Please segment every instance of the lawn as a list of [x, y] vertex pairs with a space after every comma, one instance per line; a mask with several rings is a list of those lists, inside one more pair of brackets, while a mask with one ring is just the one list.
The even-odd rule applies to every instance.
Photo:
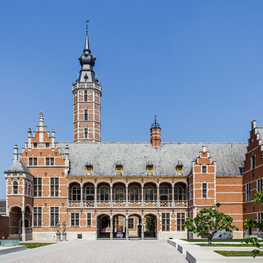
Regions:
[[[197, 244], [200, 246], [209, 247], [207, 246], [216, 247], [254, 247], [254, 246], [250, 244], [248, 245], [247, 246], [244, 242], [243, 244]], [[261, 244], [260, 247], [263, 247], [263, 244]]]
[[19, 243], [19, 245], [26, 245], [28, 250], [29, 249], [30, 249], [39, 247], [49, 245], [54, 244], [56, 243]]
[[[222, 255], [226, 257], [242, 257], [247, 256], [251, 257], [251, 251], [213, 251], [215, 252]], [[260, 251], [260, 252], [259, 256], [263, 256], [263, 251]]]
[[[224, 243], [231, 242], [241, 242], [245, 240], [243, 239], [212, 239], [212, 242], [220, 242]], [[208, 239], [181, 239], [181, 240], [189, 242], [197, 242], [195, 243], [199, 242], [197, 243], [201, 242], [205, 242], [208, 243]], [[258, 242], [262, 242], [262, 240], [258, 240]]]

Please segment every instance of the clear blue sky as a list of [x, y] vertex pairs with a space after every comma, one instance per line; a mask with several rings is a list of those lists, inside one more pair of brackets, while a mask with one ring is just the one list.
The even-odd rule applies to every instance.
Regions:
[[[82, 52], [84, 46], [85, 30], [85, 20], [90, 19], [89, 28], [90, 44], [92, 53], [97, 59], [94, 69], [103, 88], [103, 94], [101, 102], [102, 141], [130, 141], [149, 142], [149, 129], [155, 114], [162, 127], [162, 142], [247, 142], [251, 120], [256, 119], [258, 125], [263, 126], [262, 96], [263, 72], [263, 1], [183, 1], [141, 1], [107, 1], [0, 1], [0, 44], [1, 130], [1, 143], [0, 170], [5, 171], [12, 165], [14, 144], [18, 144], [19, 153], [27, 140], [27, 131], [29, 126], [33, 131], [38, 123], [39, 112], [43, 110], [45, 122], [49, 130], [55, 128], [57, 141], [73, 141], [73, 98], [70, 85], [76, 80], [80, 68], [78, 57]], [[5, 180], [3, 172], [0, 181], [0, 198], [5, 198]]]

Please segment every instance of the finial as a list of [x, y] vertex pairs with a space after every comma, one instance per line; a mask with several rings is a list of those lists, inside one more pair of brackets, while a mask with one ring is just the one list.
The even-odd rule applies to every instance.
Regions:
[[40, 111], [39, 122], [39, 126], [43, 126], [44, 124], [43, 113], [44, 112]]
[[154, 122], [151, 127], [152, 128], [160, 128], [160, 126], [157, 122], [157, 119], [155, 114]]
[[90, 52], [89, 44], [88, 33], [88, 24], [89, 20], [88, 20], [84, 23], [86, 23], [86, 37], [85, 41], [84, 52], [85, 54], [85, 50], [87, 52]]

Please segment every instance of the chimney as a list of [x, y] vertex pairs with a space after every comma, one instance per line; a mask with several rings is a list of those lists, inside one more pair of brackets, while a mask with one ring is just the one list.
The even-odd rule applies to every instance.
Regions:
[[161, 129], [158, 123], [157, 124], [156, 116], [155, 114], [155, 117], [154, 122], [151, 126], [150, 133], [150, 141], [152, 145], [152, 147], [156, 149], [160, 148], [161, 138]]
[[253, 120], [251, 123], [251, 129], [252, 131], [255, 127], [256, 129], [256, 120]]

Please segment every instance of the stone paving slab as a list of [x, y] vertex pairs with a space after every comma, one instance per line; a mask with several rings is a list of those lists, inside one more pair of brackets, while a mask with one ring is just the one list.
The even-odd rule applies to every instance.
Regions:
[[132, 262], [153, 263], [187, 263], [185, 256], [179, 253], [175, 248], [171, 246], [164, 240], [154, 240], [148, 241], [144, 240], [136, 241], [129, 241], [113, 240], [111, 241], [101, 240], [95, 241], [75, 241], [61, 242], [54, 245], [50, 245], [25, 251], [27, 253], [19, 252], [15, 253], [11, 256], [0, 256], [0, 262], [2, 263], [6, 262], [19, 263], [33, 263], [37, 262], [39, 263], [54, 262], [58, 263], [73, 262], [83, 263], [85, 262], [94, 263], [101, 262], [114, 263], [123, 262], [128, 263]]

